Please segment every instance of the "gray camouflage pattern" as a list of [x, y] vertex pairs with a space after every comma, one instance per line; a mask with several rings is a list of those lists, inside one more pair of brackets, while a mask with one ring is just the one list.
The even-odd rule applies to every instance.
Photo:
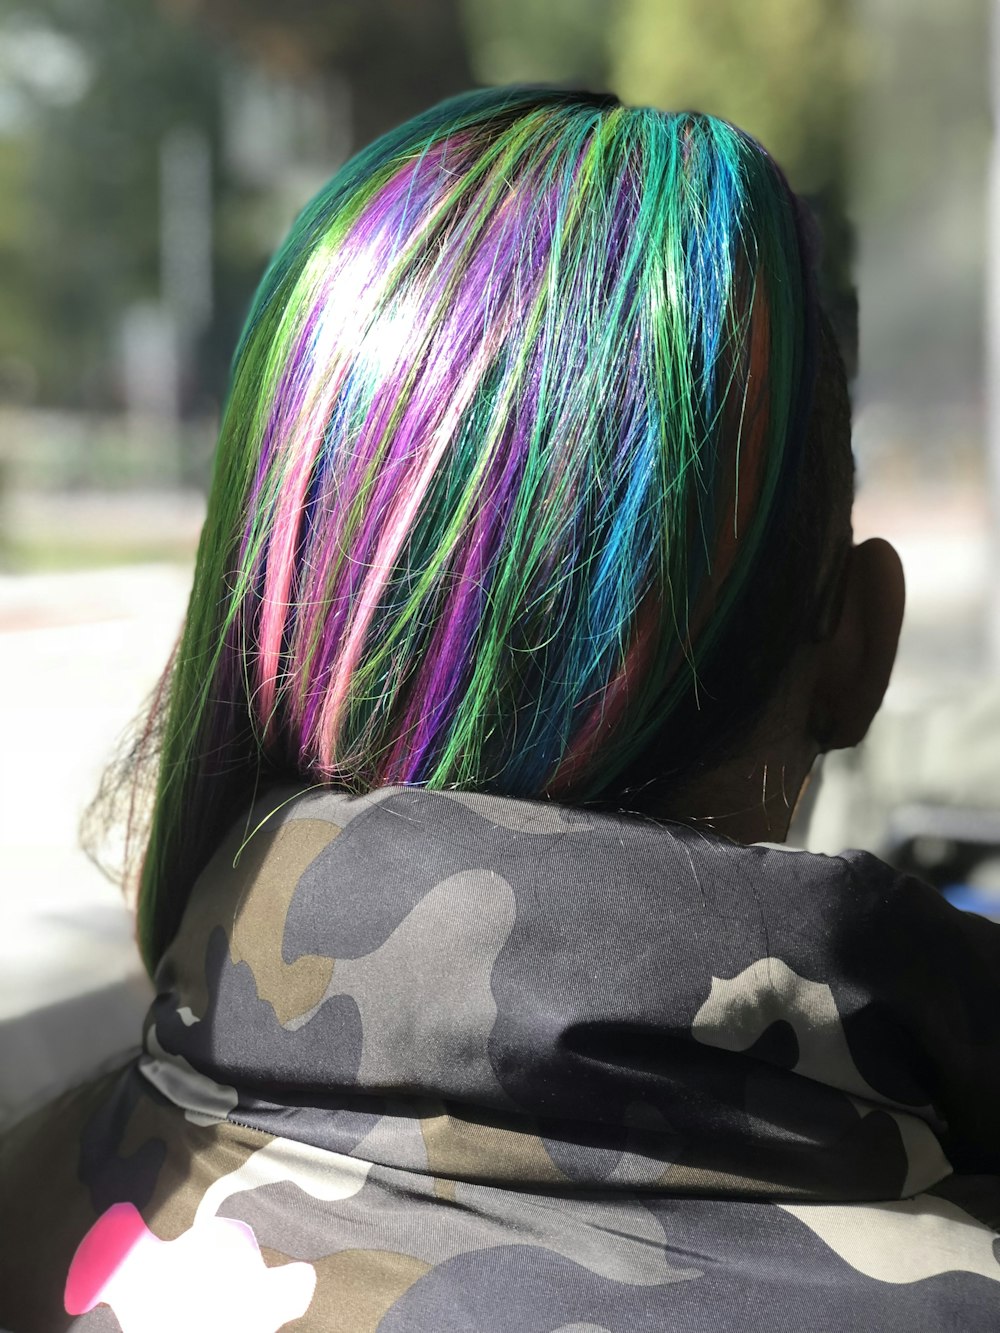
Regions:
[[140, 1055], [117, 1072], [65, 1096], [13, 1129], [0, 1150], [0, 1324], [15, 1331], [156, 1333], [161, 1328], [419, 1333], [634, 1333], [638, 1330], [1000, 1330], [1000, 927], [953, 910], [931, 890], [860, 852], [832, 858], [731, 844], [673, 824], [480, 795], [389, 788], [358, 799], [331, 792], [272, 793], [231, 832], [196, 886], [180, 932], [161, 964]]

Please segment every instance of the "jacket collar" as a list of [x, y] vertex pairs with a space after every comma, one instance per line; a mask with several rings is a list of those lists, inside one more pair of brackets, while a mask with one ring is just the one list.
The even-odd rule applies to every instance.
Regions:
[[484, 795], [389, 788], [359, 798], [329, 791], [272, 794], [229, 834], [196, 886], [181, 929], [159, 969], [143, 1067], [148, 1079], [193, 1117], [225, 1117], [395, 1166], [477, 1179], [794, 1197], [892, 1198], [925, 1188], [951, 1171], [941, 1143], [946, 1127], [928, 1052], [899, 1034], [914, 1027], [914, 1000], [888, 943], [901, 913], [938, 910], [924, 887], [902, 907], [892, 872], [871, 857], [828, 858], [730, 842], [646, 819]]

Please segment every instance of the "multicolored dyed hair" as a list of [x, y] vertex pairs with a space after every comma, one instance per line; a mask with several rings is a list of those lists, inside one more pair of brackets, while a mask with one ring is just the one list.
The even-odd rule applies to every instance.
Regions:
[[159, 700], [159, 785], [140, 890], [140, 938], [151, 967], [173, 935], [192, 882], [222, 830], [261, 781], [288, 777], [360, 791], [393, 783], [582, 801], [616, 797], [651, 748], [682, 769], [671, 728], [726, 639], [797, 494], [809, 406], [815, 315], [796, 202], [776, 165], [748, 135], [712, 117], [622, 107], [610, 98], [538, 89], [479, 91], [445, 102], [383, 137], [345, 165], [304, 211], [262, 281], [237, 351], [186, 626]]

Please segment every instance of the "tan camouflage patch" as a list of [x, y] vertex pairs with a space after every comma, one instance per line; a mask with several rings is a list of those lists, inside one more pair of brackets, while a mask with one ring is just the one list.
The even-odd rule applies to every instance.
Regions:
[[62, 1304], [63, 1284], [77, 1244], [96, 1219], [88, 1193], [78, 1176], [81, 1128], [103, 1103], [116, 1075], [66, 1094], [6, 1132], [0, 1145], [0, 1301], [5, 1322], [13, 1329], [43, 1329], [56, 1333], [69, 1325]]
[[808, 1187], [797, 1188], [789, 1183], [754, 1177], [749, 1171], [736, 1173], [704, 1167], [689, 1166], [682, 1163], [668, 1164], [662, 1175], [652, 1183], [652, 1187], [680, 1196], [707, 1197], [733, 1195], [771, 1199], [776, 1193], [792, 1197], [808, 1197], [816, 1192]]
[[[239, 902], [231, 932], [230, 953], [234, 964], [244, 960], [251, 966], [260, 998], [271, 1004], [282, 1025], [312, 1010], [325, 994], [333, 973], [333, 960], [315, 955], [301, 956], [288, 965], [282, 958], [282, 943], [287, 913], [301, 876], [318, 855], [341, 833], [339, 827], [324, 820], [297, 820], [284, 825], [255, 851], [256, 863], [237, 867], [241, 882], [252, 884], [254, 889]], [[247, 857], [255, 843], [251, 842], [242, 855]]]
[[421, 1118], [420, 1125], [427, 1152], [429, 1174], [481, 1181], [564, 1185], [569, 1179], [554, 1163], [537, 1135], [510, 1129], [484, 1119], [474, 1120], [444, 1112], [440, 1115]]
[[[229, 935], [240, 894], [251, 881], [233, 872], [233, 861], [246, 835], [242, 822], [229, 833], [200, 876], [188, 902], [179, 930], [161, 965], [161, 985], [173, 986], [194, 1018], [199, 1018], [208, 1010], [209, 998], [204, 968], [207, 945], [213, 929], [221, 928]], [[242, 861], [243, 868], [249, 863]]]
[[128, 1158], [150, 1140], [161, 1140], [167, 1145], [167, 1153], [148, 1204], [141, 1209], [147, 1225], [163, 1240], [175, 1239], [190, 1228], [204, 1193], [215, 1180], [236, 1171], [255, 1152], [270, 1141], [271, 1136], [227, 1122], [206, 1126], [189, 1123], [174, 1107], [144, 1096], [135, 1108], [117, 1149], [118, 1157]]
[[[318, 1279], [313, 1300], [305, 1316], [284, 1326], [287, 1330], [323, 1328], [324, 1333], [374, 1333], [388, 1309], [420, 1278], [430, 1269], [431, 1265], [405, 1255], [384, 1251], [349, 1250], [313, 1261]], [[261, 1251], [268, 1266], [287, 1262], [287, 1257], [265, 1248]]]
[[[400, 1086], [418, 1086], [432, 1063], [459, 1068], [495, 1101], [507, 1100], [488, 1057], [488, 1039], [498, 1015], [491, 983], [494, 965], [514, 926], [517, 900], [509, 883], [496, 872], [476, 867], [450, 876], [425, 894], [378, 948], [355, 958], [339, 959], [330, 984], [315, 1002], [348, 995], [358, 1007], [364, 1037], [357, 1083], [382, 1090]], [[399, 1004], [399, 993], [427, 997], [424, 1005]], [[461, 1014], [461, 1024], [441, 1022]]]
[[[246, 842], [259, 806], [249, 820], [233, 829], [203, 872], [188, 905], [180, 932], [169, 950], [168, 960], [176, 989], [191, 1017], [198, 1020], [209, 1006], [203, 963], [211, 931], [222, 927], [230, 941], [230, 956], [234, 964], [244, 960], [250, 965], [260, 997], [271, 1004], [282, 1024], [311, 1010], [324, 995], [333, 972], [332, 960], [309, 955], [286, 965], [281, 954], [286, 914], [302, 873], [341, 831], [338, 825], [319, 819], [295, 819], [272, 829], [265, 826]], [[268, 802], [264, 814], [274, 806]]]

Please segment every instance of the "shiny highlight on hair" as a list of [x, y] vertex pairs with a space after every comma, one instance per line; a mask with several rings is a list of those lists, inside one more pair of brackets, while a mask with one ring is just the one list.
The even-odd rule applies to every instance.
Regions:
[[173, 934], [193, 877], [249, 775], [278, 774], [358, 790], [398, 783], [580, 800], [600, 797], [655, 739], [669, 751], [671, 710], [697, 685], [699, 664], [723, 631], [774, 516], [804, 427], [809, 301], [795, 201], [775, 164], [750, 137], [712, 117], [622, 107], [610, 99], [533, 88], [476, 92], [444, 103], [380, 139], [346, 165], [304, 211], [263, 279], [237, 351], [186, 627], [164, 689], [159, 784], [140, 897], [140, 941], [151, 966]]

